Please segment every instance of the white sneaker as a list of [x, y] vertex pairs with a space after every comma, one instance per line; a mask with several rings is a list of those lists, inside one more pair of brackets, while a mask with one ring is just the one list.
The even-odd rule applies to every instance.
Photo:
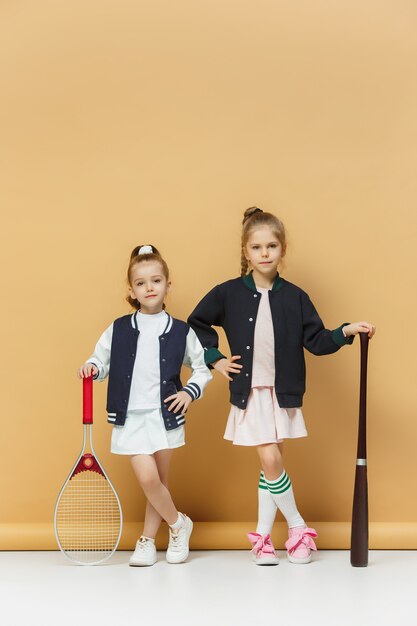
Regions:
[[184, 519], [184, 525], [177, 531], [173, 531], [169, 526], [169, 543], [166, 555], [166, 559], [168, 563], [176, 564], [184, 562], [187, 558], [189, 553], [189, 539], [193, 529], [193, 524], [190, 518], [183, 514], [181, 514]]
[[130, 558], [129, 563], [130, 566], [140, 567], [141, 566], [150, 566], [156, 563], [157, 559], [157, 554], [156, 550], [155, 543], [146, 537], [142, 536], [136, 543], [136, 547], [134, 552]]

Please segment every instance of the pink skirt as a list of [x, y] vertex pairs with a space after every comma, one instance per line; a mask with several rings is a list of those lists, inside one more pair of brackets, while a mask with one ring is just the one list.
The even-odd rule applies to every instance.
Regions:
[[308, 436], [301, 408], [293, 408], [285, 409], [280, 407], [277, 400], [274, 387], [255, 387], [251, 390], [245, 410], [232, 405], [228, 418], [224, 438], [231, 441], [236, 445], [251, 446], [280, 442], [288, 438], [298, 438]]

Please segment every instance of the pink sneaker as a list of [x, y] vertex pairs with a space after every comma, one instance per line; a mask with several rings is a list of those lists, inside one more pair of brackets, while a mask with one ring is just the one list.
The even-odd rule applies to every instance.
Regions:
[[254, 532], [247, 533], [247, 537], [252, 545], [252, 557], [254, 562], [258, 565], [278, 565], [279, 560], [272, 543], [269, 534], [264, 535]]
[[312, 538], [317, 536], [317, 532], [313, 529], [306, 526], [301, 526], [299, 527], [289, 528], [289, 539], [286, 541], [285, 546], [287, 550], [288, 559], [291, 563], [302, 564], [308, 564], [311, 560], [311, 550], [318, 550]]

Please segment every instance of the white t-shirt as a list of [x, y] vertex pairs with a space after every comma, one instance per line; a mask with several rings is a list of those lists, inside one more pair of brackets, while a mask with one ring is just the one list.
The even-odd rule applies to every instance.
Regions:
[[159, 313], [155, 314], [145, 314], [138, 312], [136, 318], [138, 325], [139, 332], [137, 352], [140, 356], [135, 361], [132, 377], [132, 382], [129, 399], [129, 410], [157, 408], [161, 406], [160, 389], [160, 348], [159, 337], [167, 327], [168, 317], [164, 310]]

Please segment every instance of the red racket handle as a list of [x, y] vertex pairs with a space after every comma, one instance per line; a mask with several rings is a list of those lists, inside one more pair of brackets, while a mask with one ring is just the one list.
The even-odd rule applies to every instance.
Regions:
[[83, 424], [93, 424], [93, 377], [92, 375], [83, 379]]

